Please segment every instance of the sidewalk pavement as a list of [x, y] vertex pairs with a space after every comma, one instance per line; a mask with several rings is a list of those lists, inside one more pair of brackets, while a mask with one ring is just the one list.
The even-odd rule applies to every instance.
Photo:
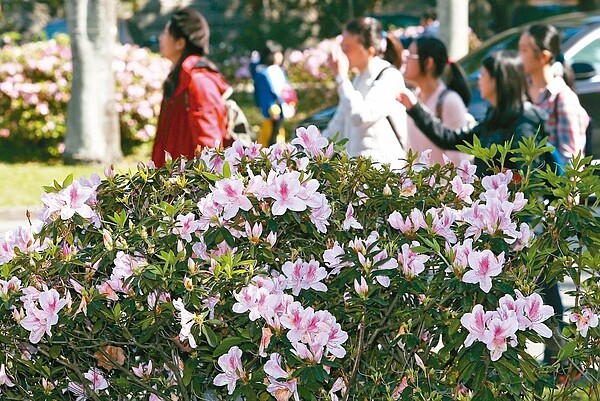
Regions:
[[38, 221], [37, 217], [40, 211], [39, 207], [35, 208], [36, 207], [8, 206], [0, 207], [0, 238], [3, 238], [6, 232], [19, 226], [30, 225], [26, 215], [28, 208], [31, 213], [31, 221], [34, 225]]

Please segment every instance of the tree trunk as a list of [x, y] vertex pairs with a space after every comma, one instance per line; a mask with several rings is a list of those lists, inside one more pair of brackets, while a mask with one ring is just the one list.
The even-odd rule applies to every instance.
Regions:
[[116, 41], [116, 0], [67, 0], [66, 5], [72, 52], [73, 70], [71, 97], [67, 112], [67, 126], [64, 159], [71, 162], [114, 162], [122, 158], [118, 117], [115, 105], [115, 82], [112, 67], [114, 45]]
[[439, 32], [440, 39], [446, 44], [448, 51], [448, 55], [452, 60], [456, 60], [467, 54], [469, 50], [469, 0], [445, 0], [438, 3], [438, 11], [440, 27]]

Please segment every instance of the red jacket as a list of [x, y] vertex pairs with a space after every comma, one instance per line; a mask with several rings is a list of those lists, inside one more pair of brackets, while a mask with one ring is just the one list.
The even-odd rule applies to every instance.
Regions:
[[225, 146], [229, 145], [230, 140], [226, 141], [227, 121], [227, 114], [223, 96], [229, 87], [218, 72], [212, 69], [197, 56], [193, 55], [188, 57], [183, 61], [178, 85], [172, 97], [163, 99], [159, 116], [157, 132], [152, 153], [152, 159], [157, 168], [165, 165], [165, 151], [169, 152], [174, 159], [183, 155], [189, 160], [193, 159], [198, 146], [203, 147], [214, 147], [217, 142]]

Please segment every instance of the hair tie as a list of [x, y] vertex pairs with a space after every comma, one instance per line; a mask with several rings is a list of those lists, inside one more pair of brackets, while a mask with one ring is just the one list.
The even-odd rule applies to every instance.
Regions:
[[387, 31], [382, 31], [382, 32], [381, 34], [383, 38], [387, 38]]
[[450, 65], [454, 62], [450, 59], [452, 58], [448, 58], [447, 60], [447, 64]]

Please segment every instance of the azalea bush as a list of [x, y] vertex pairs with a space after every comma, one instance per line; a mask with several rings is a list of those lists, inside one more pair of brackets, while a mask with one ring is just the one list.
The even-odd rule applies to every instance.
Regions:
[[[105, 180], [96, 176], [54, 184], [43, 197], [42, 225], [11, 230], [0, 244], [0, 392], [2, 399], [63, 400], [290, 400], [518, 400], [565, 399], [579, 396], [598, 397], [599, 329], [599, 225], [591, 194], [600, 190], [600, 182], [588, 159], [578, 160], [561, 176], [530, 166], [545, 149], [526, 142], [516, 154], [501, 146], [483, 150], [476, 141], [470, 152], [489, 162], [490, 174], [481, 180], [470, 163], [431, 165], [427, 155], [408, 155], [406, 167], [396, 172], [363, 158], [349, 158], [341, 143], [322, 137], [315, 127], [301, 128], [292, 144], [278, 144], [266, 149], [236, 143], [229, 149], [206, 149], [195, 161], [170, 160], [160, 169], [142, 163], [128, 174], [116, 174], [108, 167]], [[569, 275], [576, 284], [576, 303], [561, 334], [558, 320], [539, 292], [542, 281], [554, 282]], [[543, 365], [526, 351], [526, 342], [560, 341], [565, 344], [553, 365]], [[526, 168], [516, 173], [491, 160], [522, 159]]]
[[[66, 35], [58, 35], [55, 40], [34, 42], [21, 45], [8, 44], [0, 48], [0, 155], [11, 160], [24, 160], [58, 158], [62, 152], [66, 128], [66, 114], [72, 76], [71, 51]], [[116, 81], [116, 94], [123, 148], [127, 152], [137, 145], [151, 140], [154, 136], [162, 95], [162, 84], [169, 71], [169, 62], [145, 49], [129, 45], [117, 45], [113, 65]]]

